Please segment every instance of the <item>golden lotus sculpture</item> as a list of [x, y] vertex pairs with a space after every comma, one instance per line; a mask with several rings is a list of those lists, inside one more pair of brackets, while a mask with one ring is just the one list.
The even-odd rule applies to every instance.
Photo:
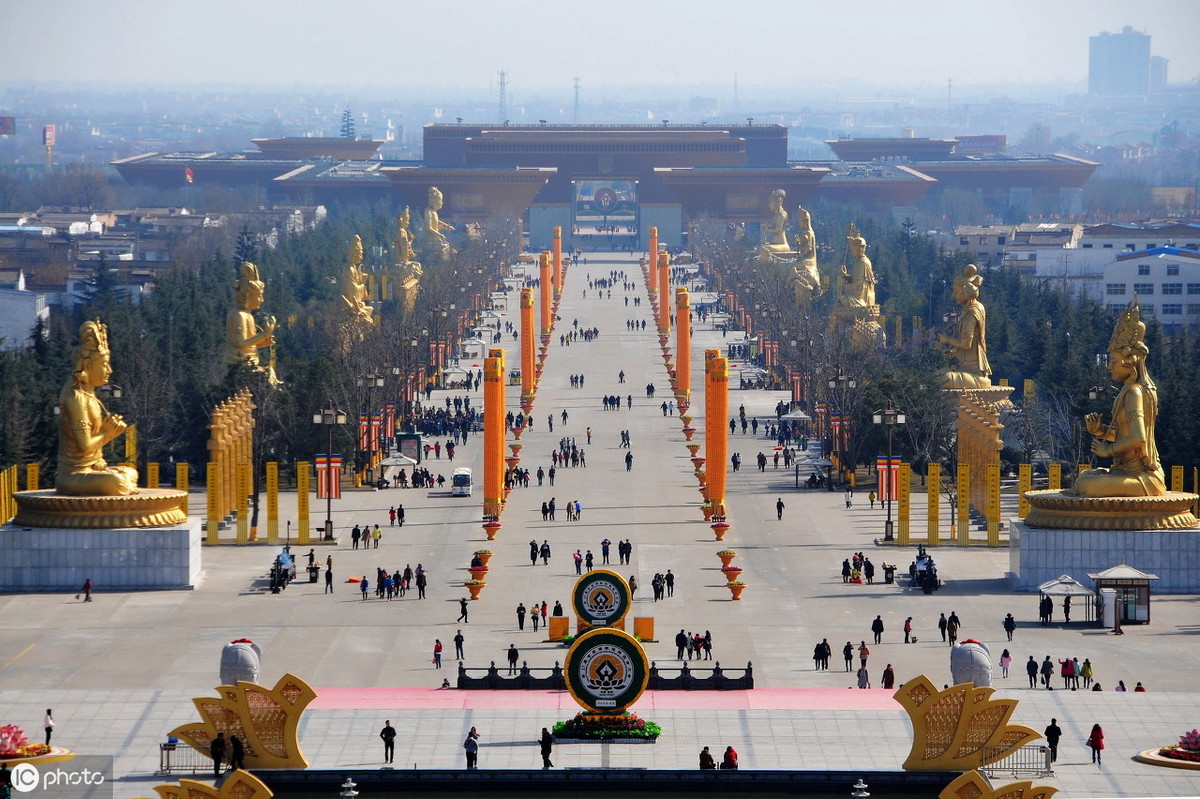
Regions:
[[961, 775], [946, 786], [938, 795], [939, 799], [1048, 799], [1058, 792], [1058, 788], [1047, 786], [1035, 786], [1029, 781], [1016, 782], [993, 788], [987, 779], [977, 771], [971, 771]]
[[[906, 770], [970, 771], [1007, 756], [1006, 749], [1019, 747], [1042, 736], [1030, 727], [1008, 723], [1018, 703], [1015, 699], [990, 699], [996, 689], [964, 683], [939, 692], [928, 678], [922, 675], [907, 682], [895, 692], [894, 697], [908, 713], [913, 727], [913, 742], [911, 752], [902, 767]], [[985, 747], [1000, 748], [986, 753]]]
[[161, 799], [270, 799], [274, 794], [267, 785], [250, 773], [239, 769], [228, 774], [219, 788], [195, 780], [181, 779], [178, 784], [156, 785], [154, 789]]
[[169, 734], [204, 752], [218, 732], [238, 736], [245, 745], [245, 763], [252, 768], [303, 769], [310, 765], [299, 747], [297, 731], [303, 710], [316, 698], [316, 692], [303, 680], [289, 673], [282, 676], [272, 690], [243, 680], [235, 686], [224, 685], [217, 688], [219, 697], [199, 697], [192, 700], [204, 722], [180, 726]]

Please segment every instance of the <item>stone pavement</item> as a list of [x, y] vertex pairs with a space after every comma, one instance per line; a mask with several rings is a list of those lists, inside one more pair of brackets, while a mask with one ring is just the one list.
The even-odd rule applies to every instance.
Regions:
[[[1176, 741], [1179, 734], [1200, 724], [1195, 595], [1154, 597], [1150, 626], [1127, 626], [1121, 638], [1082, 624], [1038, 626], [1035, 596], [1006, 591], [1007, 550], [943, 548], [934, 553], [946, 585], [931, 597], [892, 585], [843, 585], [837, 572], [853, 551], [906, 568], [916, 552], [877, 548], [885, 512], [867, 507], [864, 487], [847, 510], [841, 493], [796, 489], [791, 471], [755, 468], [754, 457], [774, 442], [739, 433], [731, 437], [730, 452], [741, 452], [745, 467], [729, 476], [730, 534], [719, 545], [698, 512], [699, 496], [678, 418], [664, 417], [658, 405], [671, 397], [647, 301], [626, 307], [622, 290], [600, 300], [586, 282], [623, 269], [645, 297], [635, 259], [593, 254], [569, 271], [552, 346], [533, 412], [535, 426], [523, 437], [522, 465], [536, 471], [564, 435], [586, 450], [587, 468], [559, 468], [555, 484], [512, 491], [481, 600], [470, 604], [470, 624], [455, 623], [470, 553], [483, 546], [480, 485], [471, 499], [426, 490], [347, 491], [333, 506], [341, 543], [315, 546], [319, 560], [333, 554], [336, 593], [299, 581], [277, 596], [266, 591], [265, 575], [274, 553], [267, 545], [204, 549], [205, 579], [196, 591], [111, 594], [98, 585], [95, 603], [76, 603], [71, 595], [0, 595], [0, 721], [37, 731], [45, 707], [55, 708], [57, 742], [80, 753], [116, 755], [117, 797], [146, 796], [154, 783], [158, 742], [176, 725], [197, 720], [190, 698], [214, 693], [222, 644], [246, 636], [263, 646], [264, 684], [292, 671], [316, 687], [319, 697], [302, 722], [301, 743], [316, 768], [378, 768], [378, 731], [386, 717], [400, 730], [396, 762], [406, 767], [458, 767], [465, 729], [479, 727], [483, 768], [537, 767], [536, 734], [577, 710], [562, 692], [463, 692], [438, 690], [443, 676], [454, 681], [452, 637], [462, 628], [468, 667], [502, 661], [511, 642], [531, 667], [549, 667], [567, 650], [515, 625], [515, 605], [567, 600], [575, 576], [570, 554], [577, 548], [599, 555], [602, 538], [632, 540], [633, 564], [616, 569], [640, 581], [634, 616], [654, 616], [659, 642], [646, 644], [649, 657], [665, 667], [675, 665], [673, 637], [678, 630], [713, 632], [714, 659], [731, 668], [754, 663], [757, 689], [749, 692], [655, 692], [633, 709], [664, 726], [655, 746], [560, 744], [556, 765], [693, 769], [700, 747], [734, 745], [747, 769], [898, 769], [911, 740], [906, 716], [882, 690], [856, 691], [838, 656], [844, 642], [870, 641], [870, 621], [881, 614], [888, 630], [869, 658], [872, 681], [891, 662], [900, 681], [922, 672], [939, 684], [949, 681], [948, 655], [935, 627], [939, 612], [959, 613], [963, 636], [987, 642], [995, 656], [1006, 646], [1000, 621], [1009, 610], [1018, 618], [1012, 677], [994, 680], [1000, 694], [1022, 700], [1014, 719], [1040, 730], [1055, 716], [1065, 733], [1055, 778], [1063, 798], [1200, 794], [1195, 774], [1133, 763], [1133, 753]], [[1030, 656], [1091, 658], [1103, 693], [1028, 690], [1021, 664]], [[345, 578], [422, 563], [431, 573], [427, 600], [365, 601]], [[741, 602], [730, 602], [715, 552], [725, 546], [737, 549], [748, 587]], [[734, 389], [728, 407], [768, 417], [783, 393]], [[693, 339], [694, 386], [701, 386], [703, 349], [722, 346], [721, 332], [697, 323]], [[539, 507], [552, 497], [582, 502], [582, 520], [542, 522]], [[350, 550], [347, 530], [355, 524], [380, 524], [385, 533], [379, 550]], [[1102, 769], [1091, 766], [1081, 742], [1094, 721], [1105, 727], [1108, 744]], [[481, 479], [480, 434], [459, 449], [455, 463], [432, 461], [434, 473], [470, 464]], [[649, 595], [650, 578], [669, 567], [677, 577], [674, 597], [656, 604]], [[558, 339], [574, 322], [601, 330], [597, 341], [561, 346]], [[812, 647], [825, 636], [835, 649], [829, 672], [813, 671]], [[551, 542], [550, 565], [529, 566], [529, 540]], [[610, 393], [633, 397], [632, 408], [604, 412], [599, 398]], [[388, 527], [387, 508], [403, 502], [408, 521], [403, 528]], [[631, 431], [634, 467], [625, 471], [619, 431]], [[434, 638], [446, 645], [446, 668], [437, 672], [430, 663]], [[905, 646], [900, 629], [906, 616], [913, 616], [919, 642]], [[1113, 693], [1117, 680], [1145, 683], [1150, 693]], [[914, 494], [914, 530], [923, 528], [924, 498]], [[294, 520], [295, 495], [282, 497], [282, 518]], [[693, 396], [697, 427], [703, 419], [702, 387]], [[647, 330], [631, 333], [624, 322], [645, 318]], [[585, 374], [584, 389], [570, 389], [569, 374]], [[773, 512], [777, 496], [787, 504], [781, 523]], [[196, 495], [192, 512], [203, 514], [203, 496]]]

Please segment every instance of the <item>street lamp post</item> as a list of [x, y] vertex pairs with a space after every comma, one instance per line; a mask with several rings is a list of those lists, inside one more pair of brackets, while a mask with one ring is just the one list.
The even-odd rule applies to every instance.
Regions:
[[[840, 474], [845, 475], [845, 453], [848, 448], [841, 445], [848, 443], [845, 428], [847, 414], [845, 408], [848, 403], [847, 390], [853, 390], [857, 388], [856, 380], [844, 374], [839, 368], [838, 373], [828, 379], [827, 385], [837, 402], [839, 416], [843, 417], [840, 421], [831, 449], [835, 450], [839, 456], [838, 466]], [[834, 490], [831, 481], [830, 490]], [[834, 427], [831, 422], [831, 433]]]
[[312, 418], [313, 424], [325, 426], [327, 433], [326, 490], [327, 510], [324, 531], [324, 540], [333, 540], [333, 527], [331, 515], [332, 485], [332, 472], [331, 467], [333, 430], [335, 426], [347, 424], [347, 414], [343, 411], [330, 408], [313, 412]]
[[894, 541], [892, 513], [892, 443], [893, 429], [896, 424], [903, 424], [907, 421], [904, 412], [894, 408], [890, 400], [886, 408], [873, 414], [873, 423], [878, 424], [883, 424], [885, 428], [887, 441], [887, 474], [885, 478], [887, 482], [886, 501], [887, 514], [885, 525], [885, 541], [889, 542]]

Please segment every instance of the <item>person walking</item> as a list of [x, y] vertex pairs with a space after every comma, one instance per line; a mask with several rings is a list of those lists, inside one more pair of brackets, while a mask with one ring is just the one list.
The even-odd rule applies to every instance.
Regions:
[[389, 720], [385, 720], [385, 724], [378, 736], [383, 740], [384, 748], [385, 763], [392, 763], [394, 758], [395, 739], [397, 734], [396, 730], [391, 725]]
[[673, 593], [675, 580], [675, 577], [670, 569], [668, 569], [664, 577], [667, 597], [673, 597]]
[[624, 459], [627, 471], [631, 471], [633, 462], [633, 457], [632, 452], [627, 452]]
[[325, 593], [333, 593], [333, 575], [331, 567], [326, 567], [325, 574]]
[[1029, 684], [1029, 688], [1035, 688], [1039, 671], [1037, 662], [1035, 661], [1034, 656], [1030, 655], [1026, 664], [1026, 668]]
[[1050, 762], [1053, 763], [1057, 761], [1058, 745], [1062, 735], [1062, 731], [1056, 722], [1056, 718], [1052, 718], [1050, 723], [1045, 729], [1043, 733], [1046, 740], [1050, 755]]
[[856, 673], [857, 683], [857, 687], [860, 689], [868, 689], [870, 686], [868, 670], [864, 667], [859, 668]]
[[422, 599], [426, 598], [427, 577], [427, 573], [419, 563], [416, 578], [416, 582], [418, 590], [418, 598]]
[[360, 589], [362, 596], [362, 600], [365, 601], [367, 600], [369, 589], [369, 581], [365, 574], [360, 578]]
[[1042, 681], [1046, 689], [1048, 690], [1052, 689], [1051, 682], [1054, 672], [1054, 666], [1048, 654], [1041, 665], [1040, 671]]
[[477, 769], [478, 759], [478, 741], [479, 735], [475, 727], [472, 727], [468, 733], [463, 745], [465, 750], [466, 764], [466, 769]]
[[231, 735], [229, 739], [229, 767], [231, 771], [245, 768], [245, 748], [243, 743], [237, 735]]
[[547, 539], [544, 541], [540, 548], [539, 553], [544, 565], [548, 565], [548, 562], [551, 556], [551, 549]]
[[866, 667], [870, 652], [869, 648], [865, 643], [865, 641], [861, 641], [858, 650], [860, 661], [860, 665], [864, 668]]
[[402, 504], [396, 506], [397, 525], [401, 527], [404, 525], [405, 519], [405, 512], [404, 508]]
[[435, 643], [433, 649], [433, 664], [435, 665], [435, 669], [441, 669], [441, 661], [443, 646], [439, 639], [435, 639]]
[[465, 639], [460, 628], [458, 629], [454, 638], [453, 639], [455, 646], [455, 657], [460, 660], [464, 658], [463, 646]]
[[1101, 766], [1101, 752], [1105, 748], [1104, 739], [1104, 733], [1099, 723], [1094, 724], [1087, 740], [1086, 744], [1092, 751], [1092, 762]]
[[216, 736], [210, 743], [209, 750], [213, 763], [214, 775], [214, 779], [220, 776], [221, 766], [224, 761], [227, 749], [227, 743], [223, 732], [218, 732]]
[[949, 646], [953, 647], [957, 640], [959, 627], [959, 623], [953, 615], [948, 621], [947, 624], [946, 632], [948, 639]]
[[845, 671], [850, 672], [852, 664], [854, 651], [853, 644], [848, 640], [843, 648], [843, 655], [845, 663]]
[[905, 635], [904, 642], [906, 644], [911, 642], [912, 622], [912, 616], [906, 618], [903, 627], [904, 637]]
[[783, 511], [785, 507], [782, 498], [778, 498], [775, 505], [777, 514], [777, 520], [781, 520]]
[[525, 619], [526, 615], [526, 608], [523, 603], [520, 602], [516, 610], [517, 620], [519, 630], [524, 630]]
[[539, 546], [535, 539], [530, 541], [530, 551], [531, 565], [536, 566], [539, 550]]
[[46, 746], [50, 746], [53, 730], [55, 723], [53, 718], [51, 708], [46, 708], [44, 719], [45, 743]]
[[941, 634], [941, 638], [943, 642], [947, 642], [947, 634], [948, 622], [944, 613], [941, 613], [938, 623], [938, 628]]
[[874, 644], [881, 644], [881, 637], [885, 628], [880, 615], [877, 615], [876, 619], [872, 622], [871, 627], [874, 637]]
[[882, 674], [881, 681], [881, 688], [890, 690], [894, 688], [895, 676], [893, 668], [891, 664], [888, 664]]
[[553, 763], [551, 761], [551, 757], [553, 745], [553, 737], [546, 727], [543, 727], [539, 741], [540, 749], [543, 765], [543, 769], [549, 769], [553, 767]]
[[1088, 689], [1091, 685], [1094, 674], [1094, 669], [1090, 659], [1085, 658], [1080, 667], [1079, 676], [1083, 681], [1083, 688]]
[[390, 507], [388, 512], [389, 518], [390, 526], [395, 526], [397, 517], [396, 507]]
[[999, 660], [1003, 679], [1009, 677], [1009, 671], [1012, 661], [1012, 657], [1008, 649], [1004, 649]]
[[635, 598], [637, 587], [638, 589], [638, 583], [635, 575], [631, 575], [629, 579], [628, 584], [630, 588], [630, 595], [631, 601]]
[[1011, 642], [1013, 639], [1013, 633], [1016, 628], [1016, 623], [1012, 614], [1008, 613], [1003, 621], [1003, 628], [1007, 636], [1007, 640]]
[[519, 651], [515, 646], [515, 644], [510, 644], [510, 648], [507, 652], [507, 656], [509, 668], [508, 673], [510, 675], [516, 674], [518, 669], [517, 665], [519, 657]]
[[675, 643], [677, 647], [677, 659], [683, 660], [685, 650], [688, 644], [688, 638], [683, 628], [681, 628], [679, 632], [675, 637]]
[[461, 621], [465, 623], [469, 623], [468, 614], [468, 601], [465, 597], [460, 599], [460, 615], [455, 621]]

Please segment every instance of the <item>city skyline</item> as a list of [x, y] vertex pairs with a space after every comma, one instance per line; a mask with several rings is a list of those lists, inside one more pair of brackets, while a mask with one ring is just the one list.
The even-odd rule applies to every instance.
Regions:
[[458, 91], [496, 95], [498, 70], [505, 69], [512, 94], [553, 91], [569, 95], [574, 77], [588, 90], [685, 86], [725, 97], [737, 87], [745, 94], [775, 90], [820, 93], [890, 87], [920, 89], [990, 85], [1086, 84], [1089, 36], [1129, 26], [1152, 36], [1152, 54], [1169, 59], [1170, 83], [1183, 84], [1200, 79], [1200, 55], [1191, 44], [1200, 30], [1200, 19], [1189, 0], [1159, 0], [1155, 2], [1063, 0], [1053, 4], [1016, 0], [1001, 7], [920, 0], [901, 5], [880, 0], [858, 0], [838, 5], [756, 3], [746, 13], [709, 0], [664, 0], [651, 5], [627, 3], [547, 5], [525, 0], [499, 4], [469, 1], [428, 11], [426, 5], [365, 0], [354, 6], [357, 16], [330, 18], [330, 6], [313, 0], [293, 0], [282, 15], [276, 4], [219, 0], [200, 6], [117, 0], [100, 16], [93, 5], [71, 0], [50, 7], [0, 0], [0, 74], [6, 84], [86, 83], [123, 84], [394, 88], [413, 92]]

